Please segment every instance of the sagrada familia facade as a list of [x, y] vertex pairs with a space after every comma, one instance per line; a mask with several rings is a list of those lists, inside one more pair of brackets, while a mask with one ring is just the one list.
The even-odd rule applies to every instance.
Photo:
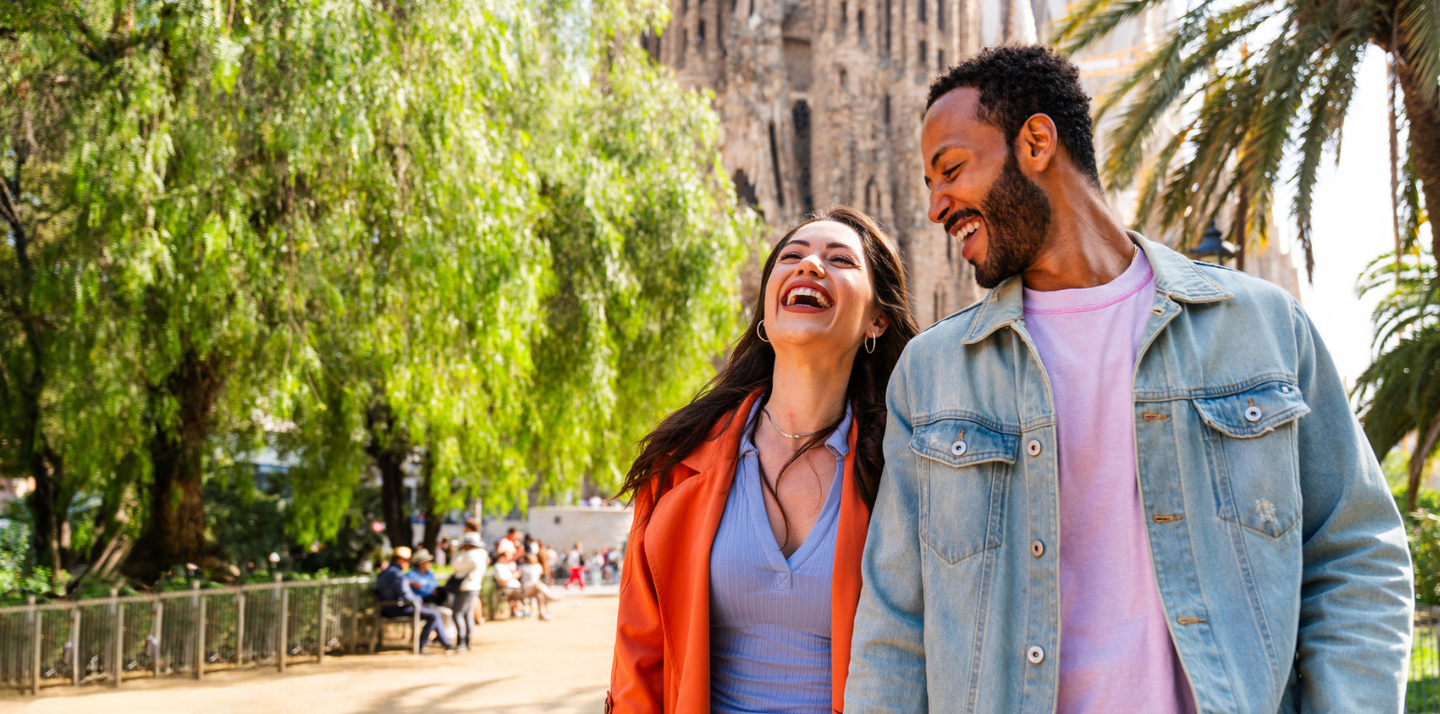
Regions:
[[[985, 46], [1010, 42], [1036, 42], [1066, 11], [1065, 0], [671, 0], [672, 20], [663, 33], [640, 40], [653, 57], [673, 68], [682, 86], [711, 88], [721, 120], [721, 155], [739, 197], [761, 211], [774, 239], [816, 208], [845, 203], [874, 215], [899, 242], [911, 279], [912, 302], [917, 320], [924, 327], [983, 296], [954, 239], [926, 219], [928, 201], [919, 156], [919, 130], [930, 78]], [[1100, 45], [1075, 58], [1091, 97], [1098, 97], [1129, 71], [1163, 35], [1170, 10], [1162, 6], [1124, 24]], [[1124, 195], [1114, 197], [1120, 207], [1128, 203]]]

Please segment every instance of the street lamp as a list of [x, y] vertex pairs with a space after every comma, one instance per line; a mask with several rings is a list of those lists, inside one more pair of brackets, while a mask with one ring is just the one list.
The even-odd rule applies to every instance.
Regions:
[[1202, 234], [1200, 242], [1188, 252], [1189, 257], [1198, 261], [1222, 265], [1236, 254], [1233, 245], [1227, 241], [1223, 240], [1222, 234], [1216, 227], [1212, 218], [1207, 228]]

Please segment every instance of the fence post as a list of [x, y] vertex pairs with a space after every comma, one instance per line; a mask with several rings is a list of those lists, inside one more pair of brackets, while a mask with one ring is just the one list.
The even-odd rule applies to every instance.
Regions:
[[82, 677], [80, 666], [80, 637], [81, 615], [78, 604], [72, 606], [70, 613], [70, 631], [69, 636], [72, 673], [72, 682], [73, 686], [80, 686]]
[[200, 581], [196, 579], [191, 581], [191, 587], [194, 594], [192, 595], [198, 607], [198, 613], [196, 629], [196, 652], [193, 677], [198, 680], [203, 679], [203, 671], [205, 658], [206, 599], [200, 593]]
[[36, 605], [36, 599], [33, 594], [26, 597], [32, 629], [31, 693], [38, 696], [40, 684], [40, 671], [42, 656], [41, 652], [42, 644], [41, 617]]
[[157, 679], [162, 675], [163, 667], [163, 624], [164, 608], [163, 601], [157, 597], [152, 604], [152, 626], [155, 651], [153, 661], [154, 675]]
[[420, 655], [421, 643], [421, 624], [420, 607], [416, 605], [412, 607], [413, 611], [412, 618], [412, 653], [416, 655]]
[[326, 656], [327, 640], [326, 633], [328, 618], [328, 613], [326, 591], [325, 584], [318, 585], [319, 591], [319, 613], [317, 653], [317, 662], [323, 664]]
[[277, 664], [279, 673], [285, 672], [288, 643], [288, 590], [283, 584], [281, 574], [278, 573], [273, 577], [279, 591], [280, 601], [280, 610], [277, 624], [278, 628], [277, 647]]
[[242, 586], [237, 586], [237, 605], [236, 664], [237, 668], [243, 666], [244, 656], [245, 611], [246, 599], [245, 592]]
[[123, 606], [118, 599], [119, 588], [111, 588], [111, 605], [114, 609], [115, 615], [112, 633], [113, 644], [112, 687], [119, 688], [123, 677], [123, 655], [124, 647], [123, 642], [124, 626], [123, 622], [124, 616]]

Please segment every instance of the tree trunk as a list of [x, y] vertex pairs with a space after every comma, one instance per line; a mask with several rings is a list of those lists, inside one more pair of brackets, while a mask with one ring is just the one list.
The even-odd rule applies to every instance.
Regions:
[[[173, 372], [152, 391], [152, 431], [148, 444], [152, 472], [146, 529], [132, 556], [129, 571], [134, 575], [149, 581], [157, 579], [175, 565], [198, 562], [205, 553], [204, 511], [202, 494], [204, 457], [211, 425], [211, 415], [224, 381], [224, 369], [219, 357], [203, 357], [192, 352], [187, 354]], [[161, 420], [163, 404], [173, 398], [177, 407], [173, 424]]]
[[433, 554], [436, 552], [440, 529], [443, 522], [443, 516], [437, 507], [432, 489], [433, 472], [431, 458], [433, 451], [427, 450], [426, 458], [420, 486], [421, 504], [425, 518], [425, 522], [422, 537], [422, 545]]
[[407, 438], [396, 427], [389, 404], [377, 398], [366, 411], [367, 427], [370, 437], [365, 449], [381, 475], [381, 499], [387, 537], [392, 547], [411, 547], [414, 542], [408, 507], [405, 497], [403, 465], [408, 457], [410, 451]]
[[1395, 57], [1393, 53], [1387, 55], [1387, 96], [1391, 186], [1390, 193], [1392, 208], [1392, 225], [1394, 244], [1395, 283], [1398, 287], [1401, 279], [1402, 257], [1402, 239], [1400, 225], [1399, 151], [1396, 96], [1398, 89], [1395, 64]]
[[1415, 62], [1412, 56], [1408, 58], [1402, 47], [1401, 61], [1397, 63], [1397, 76], [1403, 92], [1403, 98], [1409, 130], [1408, 142], [1416, 174], [1422, 185], [1422, 193], [1427, 211], [1431, 217], [1432, 255], [1440, 256], [1440, 231], [1436, 225], [1436, 217], [1440, 215], [1440, 103], [1427, 101], [1422, 94], [1423, 81], [1414, 70]]
[[62, 461], [50, 448], [44, 433], [42, 402], [49, 377], [47, 316], [38, 314], [34, 306], [35, 283], [45, 266], [37, 267], [30, 253], [35, 237], [22, 217], [23, 195], [21, 179], [31, 151], [31, 143], [17, 139], [10, 149], [13, 173], [0, 178], [0, 218], [10, 231], [8, 243], [14, 252], [18, 274], [15, 284], [0, 291], [5, 299], [5, 306], [17, 324], [23, 337], [20, 349], [26, 356], [18, 355], [13, 364], [20, 368], [10, 374], [0, 368], [0, 398], [16, 398], [19, 419], [9, 424], [13, 429], [21, 470], [35, 481], [35, 490], [26, 501], [33, 519], [33, 539], [41, 566], [50, 567], [53, 579], [64, 567], [69, 499], [62, 494]]
[[1440, 414], [1437, 414], [1425, 434], [1416, 433], [1416, 447], [1410, 458], [1407, 488], [1407, 513], [1414, 513], [1418, 507], [1418, 495], [1421, 482], [1429, 456], [1434, 452], [1437, 442], [1440, 438]]

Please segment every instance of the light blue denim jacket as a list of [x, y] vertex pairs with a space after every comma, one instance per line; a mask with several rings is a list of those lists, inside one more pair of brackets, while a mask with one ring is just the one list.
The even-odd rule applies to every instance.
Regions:
[[[1157, 288], [1133, 378], [1134, 424], [1138, 476], [1150, 552], [1171, 635], [1201, 712], [1400, 712], [1403, 704], [1413, 605], [1412, 572], [1401, 519], [1327, 352], [1298, 302], [1270, 283], [1191, 260], [1131, 233], [1152, 264]], [[926, 711], [1045, 714], [1055, 711], [1060, 643], [1059, 532], [1055, 420], [1050, 387], [1023, 320], [1022, 283], [1018, 277], [1005, 281], [980, 302], [932, 326], [910, 343], [891, 378], [885, 448], [886, 466], [870, 524], [845, 702], [847, 714]]]

